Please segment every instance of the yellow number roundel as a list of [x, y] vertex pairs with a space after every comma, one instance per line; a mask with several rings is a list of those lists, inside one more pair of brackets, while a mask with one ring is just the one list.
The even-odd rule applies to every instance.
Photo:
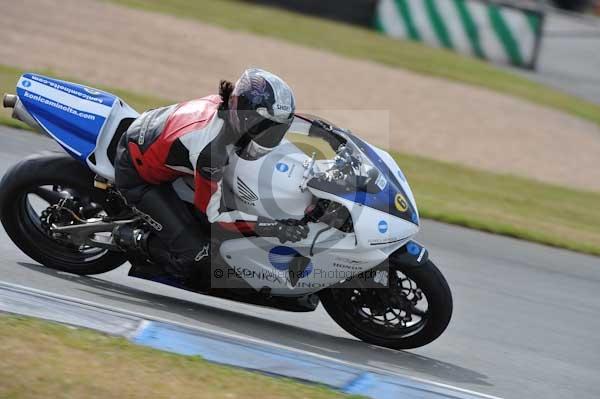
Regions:
[[408, 209], [408, 203], [407, 201], [401, 193], [397, 193], [395, 197], [395, 199], [394, 203], [397, 210], [401, 212], [406, 212]]

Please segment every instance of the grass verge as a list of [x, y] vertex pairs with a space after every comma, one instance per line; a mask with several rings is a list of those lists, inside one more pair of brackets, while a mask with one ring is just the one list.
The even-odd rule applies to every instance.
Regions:
[[303, 384], [289, 379], [272, 377], [231, 367], [212, 364], [197, 357], [181, 356], [135, 345], [122, 338], [112, 337], [89, 330], [69, 327], [58, 324], [22, 317], [0, 315], [0, 397], [5, 398], [83, 398], [87, 399], [100, 398], [256, 398], [349, 398], [351, 397], [322, 386]]
[[600, 125], [600, 106], [593, 103], [531, 81], [482, 61], [462, 56], [450, 51], [428, 47], [412, 42], [392, 39], [370, 30], [268, 7], [245, 3], [233, 0], [197, 0], [192, 2], [185, 0], [108, 0], [115, 3], [150, 11], [164, 13], [218, 25], [230, 29], [244, 31], [285, 40], [302, 45], [330, 51], [349, 57], [370, 60], [394, 67], [398, 67], [422, 74], [445, 78], [486, 88], [525, 99], [535, 103], [561, 110], [596, 123]]
[[[423, 217], [550, 245], [596, 255], [600, 254], [600, 194], [559, 187], [509, 175], [502, 175], [411, 155], [394, 153], [394, 157], [408, 178], [417, 200], [418, 207]], [[134, 108], [141, 110], [165, 104], [165, 100], [115, 89], [104, 88], [108, 91], [117, 93]], [[21, 71], [14, 68], [0, 66], [0, 92], [14, 92], [14, 86]], [[0, 123], [12, 122], [8, 113], [0, 113]], [[19, 127], [25, 126], [17, 122]]]
[[415, 194], [418, 206], [422, 217], [549, 245], [600, 256], [600, 193], [580, 191], [509, 175], [497, 174], [412, 155], [395, 153], [394, 157], [405, 173]]

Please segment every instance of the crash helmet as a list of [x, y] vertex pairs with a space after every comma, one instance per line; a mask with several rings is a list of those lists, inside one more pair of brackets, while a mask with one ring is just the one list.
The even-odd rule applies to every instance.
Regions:
[[272, 151], [282, 140], [293, 121], [295, 109], [295, 99], [291, 88], [279, 77], [267, 71], [256, 68], [251, 68], [244, 71], [236, 83], [228, 101], [229, 121], [234, 134], [238, 139], [246, 158], [257, 159]]

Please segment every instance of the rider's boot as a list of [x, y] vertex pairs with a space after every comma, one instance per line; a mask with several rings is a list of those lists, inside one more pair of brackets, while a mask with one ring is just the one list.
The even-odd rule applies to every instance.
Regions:
[[132, 266], [129, 271], [128, 275], [134, 277], [152, 280], [163, 280], [168, 279], [169, 275], [165, 269], [158, 263], [152, 261], [148, 245], [150, 233], [144, 231], [140, 229], [136, 229], [128, 225], [123, 225], [116, 228], [113, 232], [113, 237], [117, 245], [121, 248], [126, 251], [128, 259]]

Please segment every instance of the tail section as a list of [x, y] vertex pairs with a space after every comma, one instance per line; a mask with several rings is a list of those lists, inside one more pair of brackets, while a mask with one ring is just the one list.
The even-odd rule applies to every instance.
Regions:
[[84, 162], [93, 151], [96, 145], [97, 138], [111, 112], [116, 96], [84, 86], [29, 73], [23, 75], [19, 80], [17, 86], [17, 96], [29, 114], [45, 132], [52, 136], [66, 151], [76, 158]]
[[109, 179], [113, 178], [112, 160], [109, 152], [115, 133], [121, 126], [125, 126], [139, 115], [135, 111], [113, 94], [82, 85], [31, 73], [27, 73], [20, 77], [17, 86], [17, 97], [5, 95], [4, 106], [14, 108], [13, 116], [25, 122], [30, 126], [48, 134], [58, 142], [70, 155], [84, 163], [97, 173]]

